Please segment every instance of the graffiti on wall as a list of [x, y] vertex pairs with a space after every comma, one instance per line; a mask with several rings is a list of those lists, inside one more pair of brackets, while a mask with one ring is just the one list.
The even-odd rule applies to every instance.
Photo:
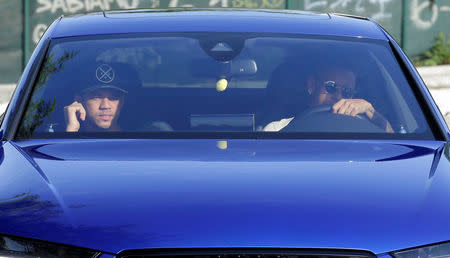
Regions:
[[[153, 8], [161, 7], [161, 0], [37, 0], [37, 5], [33, 14], [38, 17], [51, 17], [55, 18], [59, 15], [64, 14], [73, 14], [77, 13], [117, 9]], [[248, 8], [265, 8], [269, 9], [274, 8], [285, 8], [285, 0], [168, 0], [168, 7], [225, 7]], [[39, 40], [47, 28], [48, 24], [39, 22], [33, 26], [32, 37], [33, 44], [37, 44]]]
[[326, 10], [340, 12], [344, 10], [353, 10], [355, 14], [358, 14], [364, 16], [368, 16], [376, 20], [388, 19], [392, 18], [392, 14], [386, 6], [392, 2], [392, 0], [327, 0], [304, 0], [304, 10], [311, 11], [321, 11]]
[[[285, 8], [285, 0], [203, 0], [205, 3], [208, 2], [207, 6], [202, 5], [201, 7], [225, 7], [246, 8], [269, 8], [267, 9], [276, 8]], [[200, 7], [199, 4], [200, 1], [190, 0], [170, 0], [169, 7]]]
[[32, 40], [34, 44], [37, 44], [44, 33], [47, 27], [47, 25], [45, 24], [36, 24], [34, 28], [32, 34]]
[[[61, 14], [75, 14], [75, 13], [117, 9], [154, 8], [161, 7], [161, 0], [37, 0], [34, 15], [42, 17], [55, 17]], [[391, 5], [395, 1], [391, 0], [304, 0], [303, 9], [307, 11], [314, 11], [347, 12], [351, 9], [354, 14], [370, 17], [378, 21], [386, 21], [389, 25], [393, 16]], [[440, 16], [448, 15], [450, 11], [450, 4], [444, 5], [438, 1], [411, 0], [410, 4], [409, 17], [412, 24], [419, 30], [426, 30], [431, 28], [437, 21]], [[168, 4], [166, 7], [225, 7], [248, 8], [285, 8], [286, 0], [167, 0]], [[32, 36], [33, 43], [37, 44], [48, 24], [39, 22], [33, 25]]]
[[[116, 6], [122, 9], [130, 9], [137, 8], [141, 1], [139, 0], [37, 0], [38, 6], [36, 13], [50, 12], [51, 14], [60, 13], [71, 14], [85, 11], [86, 12], [97, 10], [110, 10], [112, 6]], [[150, 3], [147, 7], [157, 7], [158, 1], [151, 1], [146, 0], [147, 4]]]
[[[37, 0], [38, 6], [35, 13], [40, 13], [49, 12], [53, 14], [58, 13], [72, 13], [86, 12], [98, 10], [110, 10], [112, 6], [116, 6], [121, 9], [131, 9], [140, 7], [151, 8], [155, 8], [160, 7], [160, 0]], [[169, 0], [168, 7], [232, 7], [259, 8], [285, 8], [285, 0], [204, 0], [200, 1], [196, 0]]]
[[[152, 8], [156, 8], [159, 4], [159, 0], [37, 0], [37, 7], [36, 7], [33, 15], [45, 17], [57, 17], [57, 15], [66, 14], [72, 14], [84, 12], [98, 11], [116, 9], [132, 9], [141, 7]], [[49, 24], [39, 23], [34, 25], [32, 33], [32, 40], [34, 44], [37, 44]]]
[[[370, 17], [377, 21], [385, 19], [391, 19], [393, 14], [388, 5], [392, 3], [392, 0], [304, 0], [304, 10], [313, 11], [321, 11], [325, 10], [338, 12], [347, 10], [351, 10], [356, 14]], [[447, 15], [450, 10], [450, 4], [441, 4], [445, 1], [427, 1], [412, 0], [410, 3], [409, 18], [414, 26], [422, 30], [426, 30], [432, 27], [437, 21], [440, 15]]]
[[[432, 27], [436, 22], [440, 14], [441, 15], [449, 15], [446, 13], [450, 12], [450, 3], [447, 5], [440, 5], [436, 2], [424, 1], [419, 4], [419, 0], [413, 0], [411, 4], [410, 19], [413, 24], [419, 29], [426, 30]], [[424, 18], [423, 12], [431, 12], [430, 17]]]

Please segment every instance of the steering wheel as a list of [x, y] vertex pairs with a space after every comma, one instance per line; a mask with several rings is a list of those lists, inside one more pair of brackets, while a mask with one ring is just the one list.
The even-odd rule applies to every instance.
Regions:
[[372, 123], [367, 116], [363, 115], [350, 116], [332, 113], [330, 105], [322, 105], [314, 107], [308, 109], [294, 119], [289, 125], [282, 129], [282, 131], [289, 132], [327, 132], [336, 133], [340, 132], [351, 133], [384, 133], [384, 130]]
[[[317, 113], [333, 112], [332, 111], [332, 106], [330, 105], [320, 105], [318, 106], [312, 107], [303, 112], [300, 116], [299, 119], [302, 119], [307, 117], [312, 116]], [[359, 114], [355, 115], [357, 116], [349, 116], [352, 117], [357, 118], [363, 120], [369, 120], [367, 116]], [[347, 116], [348, 115], [336, 114], [335, 115]]]

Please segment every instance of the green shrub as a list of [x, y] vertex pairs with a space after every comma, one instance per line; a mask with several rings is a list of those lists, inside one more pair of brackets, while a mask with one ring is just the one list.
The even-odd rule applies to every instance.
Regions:
[[443, 33], [439, 33], [436, 38], [436, 40], [431, 48], [419, 57], [414, 59], [415, 66], [431, 66], [445, 64], [450, 64], [450, 43], [448, 39], [450, 34], [447, 36], [447, 40]]

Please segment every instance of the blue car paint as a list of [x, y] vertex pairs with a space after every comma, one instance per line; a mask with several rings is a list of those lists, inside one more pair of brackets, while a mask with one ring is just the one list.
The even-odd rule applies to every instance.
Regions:
[[249, 10], [232, 11], [228, 10], [206, 10], [188, 11], [182, 9], [176, 12], [170, 11], [155, 12], [150, 10], [146, 13], [114, 12], [92, 14], [87, 16], [75, 16], [63, 19], [52, 36], [54, 38], [87, 35], [135, 33], [182, 32], [237, 32], [280, 33], [341, 36], [366, 38], [386, 40], [385, 36], [375, 23], [364, 19], [352, 19], [335, 15], [309, 13], [281, 10], [277, 11]]
[[[4, 141], [0, 149], [0, 232], [116, 253], [126, 249], [149, 248], [214, 247], [296, 247], [353, 248], [366, 249], [379, 254], [401, 249], [450, 240], [450, 169], [449, 144], [442, 141], [292, 140], [227, 140], [228, 149], [219, 149], [215, 140], [37, 140], [13, 141], [14, 126], [21, 100], [32, 81], [33, 74], [48, 41], [60, 37], [122, 33], [189, 31], [228, 31], [293, 33], [371, 38], [392, 41], [393, 47], [417, 82], [442, 131], [450, 138], [449, 131], [418, 74], [393, 40], [371, 21], [347, 18], [334, 15], [295, 15], [289, 11], [241, 11], [253, 16], [250, 21], [238, 12], [219, 11], [225, 16], [216, 15], [217, 11], [180, 11], [177, 18], [169, 17], [163, 12], [150, 21], [129, 12], [114, 12], [59, 19], [47, 30], [26, 67], [1, 126]], [[319, 26], [310, 19], [320, 19]]]
[[3, 158], [0, 171], [3, 176], [2, 184], [2, 200], [17, 199], [13, 206], [0, 202], [1, 213], [15, 216], [0, 216], [0, 232], [90, 248], [115, 253], [126, 249], [204, 247], [273, 247], [348, 248], [363, 249], [381, 253], [450, 239], [450, 188], [450, 164], [447, 150], [440, 159], [435, 173], [430, 177], [430, 170], [436, 150], [449, 145], [443, 142], [413, 141], [248, 140], [228, 140], [226, 149], [217, 148], [217, 140], [30, 140], [4, 143], [1, 150]]

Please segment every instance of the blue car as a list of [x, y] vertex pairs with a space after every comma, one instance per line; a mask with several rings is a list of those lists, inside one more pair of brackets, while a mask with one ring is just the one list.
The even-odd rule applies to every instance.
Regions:
[[0, 173], [0, 257], [313, 257], [450, 257], [450, 180], [449, 129], [417, 71], [395, 41], [373, 20], [361, 17], [281, 10], [195, 9], [105, 11], [104, 12], [58, 18], [45, 32], [25, 69], [1, 122]]

